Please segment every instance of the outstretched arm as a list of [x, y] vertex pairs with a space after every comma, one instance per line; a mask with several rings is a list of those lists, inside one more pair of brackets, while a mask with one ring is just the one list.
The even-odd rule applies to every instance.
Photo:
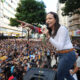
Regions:
[[33, 25], [20, 20], [16, 20], [19, 22], [20, 22], [22, 27], [27, 27], [32, 28], [33, 26]]
[[35, 26], [33, 26], [33, 25], [20, 20], [16, 20], [19, 22], [20, 22], [22, 27], [28, 27], [33, 30], [35, 30], [35, 32], [37, 32], [41, 34], [42, 33], [41, 28], [39, 28]]

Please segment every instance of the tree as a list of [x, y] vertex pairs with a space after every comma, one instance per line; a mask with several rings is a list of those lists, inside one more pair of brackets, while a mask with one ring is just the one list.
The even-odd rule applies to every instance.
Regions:
[[80, 14], [80, 0], [59, 0], [60, 3], [65, 3], [65, 7], [61, 10], [63, 10], [62, 15], [67, 15]]
[[68, 0], [59, 0], [60, 3], [64, 3]]
[[17, 12], [15, 16], [17, 18], [11, 18], [10, 21], [10, 25], [13, 25], [11, 26], [15, 25], [15, 26], [19, 24], [19, 23], [16, 22], [17, 19], [20, 20], [33, 24], [36, 24], [34, 23], [39, 24], [39, 23], [44, 24], [45, 22], [45, 15], [46, 17], [45, 7], [46, 7], [42, 1], [41, 2], [34, 0], [21, 0], [21, 3], [20, 1], [19, 6], [16, 10]]

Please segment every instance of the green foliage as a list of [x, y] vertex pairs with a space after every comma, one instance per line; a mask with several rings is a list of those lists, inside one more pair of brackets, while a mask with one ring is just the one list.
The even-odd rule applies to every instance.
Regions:
[[[19, 7], [15, 10], [17, 11], [16, 16], [15, 14], [16, 19], [24, 21], [32, 24], [36, 23], [39, 24], [39, 23], [44, 24], [45, 22], [45, 18], [46, 14], [45, 10], [45, 6], [43, 2], [39, 2], [35, 0], [21, 0], [20, 4], [19, 2]], [[11, 22], [11, 25], [13, 25], [13, 22], [9, 21]]]
[[60, 3], [64, 3], [68, 0], [59, 0]]
[[72, 15], [78, 13], [76, 14], [80, 14], [80, 0], [58, 0], [62, 3], [65, 3], [65, 7], [61, 10], [63, 10], [62, 14], [63, 16], [66, 15]]
[[17, 27], [20, 23], [15, 20], [17, 19], [14, 18], [10, 18], [10, 25], [15, 26], [16, 25]]

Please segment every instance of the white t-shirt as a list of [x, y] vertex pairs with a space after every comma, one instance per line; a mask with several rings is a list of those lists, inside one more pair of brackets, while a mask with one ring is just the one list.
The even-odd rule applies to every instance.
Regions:
[[54, 37], [50, 37], [49, 42], [57, 49], [55, 50], [60, 50], [69, 49], [73, 48], [73, 46], [70, 39], [68, 29], [66, 27], [62, 26], [61, 25], [57, 32], [56, 36], [53, 38]]

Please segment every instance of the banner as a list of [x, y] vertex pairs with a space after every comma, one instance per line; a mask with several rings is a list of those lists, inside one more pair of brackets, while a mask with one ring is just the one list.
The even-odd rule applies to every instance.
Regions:
[[72, 30], [74, 31], [70, 31], [70, 35], [73, 36], [80, 36], [80, 30], [74, 30], [76, 31]]
[[75, 36], [80, 36], [80, 30], [76, 30], [75, 34], [77, 35]]

